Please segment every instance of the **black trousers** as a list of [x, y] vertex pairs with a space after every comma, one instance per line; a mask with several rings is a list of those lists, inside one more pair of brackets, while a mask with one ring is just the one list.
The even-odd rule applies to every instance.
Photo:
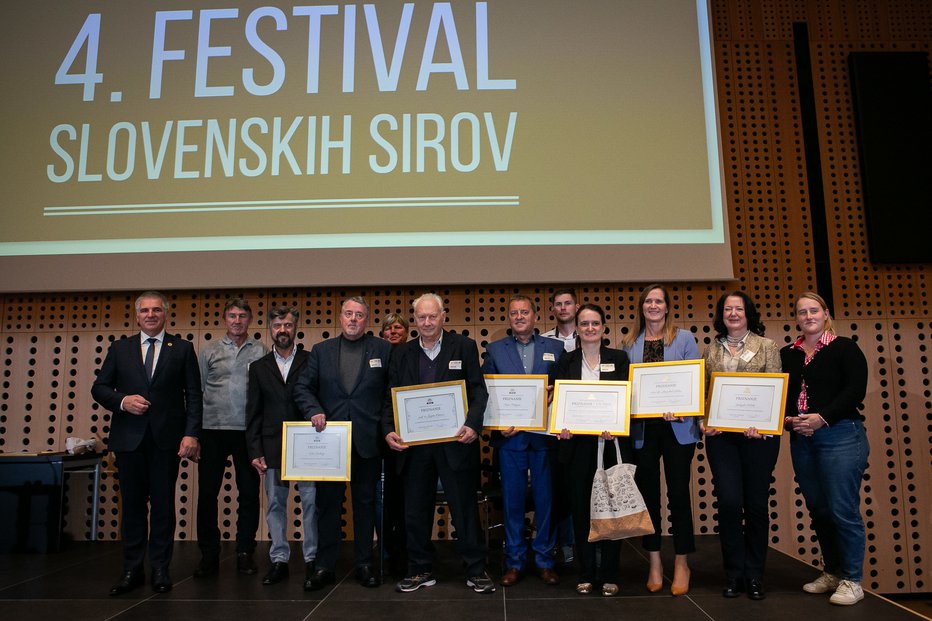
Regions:
[[637, 467], [635, 478], [656, 530], [653, 534], [644, 536], [642, 545], [646, 551], [659, 551], [661, 542], [660, 463], [662, 458], [676, 555], [695, 552], [695, 543], [691, 510], [692, 506], [690, 490], [691, 463], [695, 450], [695, 444], [679, 444], [669, 423], [659, 420], [649, 420], [645, 426], [645, 437], [643, 446], [635, 451]]
[[[362, 458], [353, 446], [351, 458], [351, 482], [354, 534], [354, 554], [356, 567], [373, 564], [372, 546], [375, 523], [375, 507], [376, 487], [381, 471], [381, 456], [370, 458]], [[345, 501], [346, 486], [344, 482], [323, 481], [316, 484], [317, 490], [316, 503], [318, 519], [318, 549], [315, 563], [319, 569], [334, 571], [339, 555], [340, 543], [342, 539], [342, 508]]]
[[406, 556], [406, 542], [404, 506], [404, 484], [401, 476], [397, 471], [397, 452], [387, 448], [383, 453], [383, 471], [384, 475], [383, 490], [382, 531], [381, 535], [384, 551], [391, 560], [392, 567], [402, 567], [397, 564]]
[[238, 494], [236, 533], [236, 553], [255, 551], [260, 510], [259, 489], [260, 479], [248, 456], [244, 431], [232, 430], [204, 430], [200, 433], [201, 454], [198, 469], [198, 498], [196, 527], [199, 548], [205, 558], [218, 557], [220, 549], [220, 531], [218, 525], [218, 502], [228, 455], [232, 457]]
[[464, 470], [454, 471], [449, 465], [442, 444], [429, 444], [410, 447], [402, 476], [405, 487], [405, 512], [409, 575], [426, 573], [432, 571], [433, 551], [431, 540], [436, 499], [438, 475], [441, 482], [449, 507], [456, 533], [456, 548], [463, 560], [467, 576], [476, 576], [485, 571], [486, 549], [481, 530], [477, 498], [479, 473], [477, 464]]
[[[604, 541], [592, 543], [588, 541], [590, 526], [591, 492], [593, 479], [597, 466], [597, 458], [598, 438], [594, 436], [576, 436], [563, 442], [574, 442], [570, 462], [562, 464], [570, 493], [570, 502], [577, 558], [580, 570], [577, 582], [606, 583], [617, 583], [619, 579], [620, 552], [623, 541]], [[617, 463], [615, 451], [611, 442], [606, 442], [604, 450], [604, 468], [609, 468]], [[618, 441], [624, 462], [633, 462], [633, 452], [627, 438], [619, 438]], [[601, 564], [597, 567], [596, 560], [596, 548], [600, 548]]]
[[162, 450], [158, 449], [148, 429], [142, 442], [136, 450], [125, 452], [114, 452], [119, 473], [119, 486], [122, 506], [121, 521], [121, 532], [124, 560], [124, 571], [142, 571], [148, 542], [149, 561], [153, 569], [168, 569], [172, 556], [176, 523], [175, 502], [175, 489], [180, 459], [176, 450]]
[[707, 436], [705, 440], [706, 451], [713, 476], [713, 481], [717, 502], [719, 532], [726, 578], [763, 579], [769, 535], [769, 495], [772, 473], [778, 457], [780, 445], [780, 436], [763, 439], [750, 439], [739, 433], [726, 432], [715, 436]]

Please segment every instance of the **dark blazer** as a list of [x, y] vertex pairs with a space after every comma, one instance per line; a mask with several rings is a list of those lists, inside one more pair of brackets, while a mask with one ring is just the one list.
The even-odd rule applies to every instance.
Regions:
[[273, 351], [250, 364], [246, 411], [247, 426], [246, 431], [247, 449], [250, 460], [263, 456], [269, 468], [282, 469], [282, 423], [286, 421], [300, 421], [301, 417], [293, 400], [293, 390], [298, 378], [307, 364], [309, 353], [300, 347], [295, 353], [295, 357], [289, 370], [287, 381], [282, 378]]
[[294, 399], [301, 416], [306, 420], [319, 413], [324, 413], [328, 421], [353, 421], [352, 441], [357, 453], [364, 458], [376, 458], [381, 456], [380, 443], [385, 435], [380, 433], [380, 423], [388, 382], [388, 368], [393, 346], [386, 341], [372, 335], [363, 335], [365, 351], [354, 387], [348, 393], [341, 382], [339, 354], [342, 336], [332, 338], [317, 344], [311, 350], [307, 365], [298, 378], [294, 390]]
[[[91, 393], [95, 401], [112, 412], [108, 447], [110, 451], [126, 452], [135, 450], [141, 443], [147, 428], [151, 429], [152, 437], [159, 449], [177, 451], [183, 436], [198, 437], [201, 428], [202, 410], [202, 387], [197, 358], [192, 344], [178, 335], [165, 335], [151, 381], [147, 379], [142, 359], [140, 338], [138, 334], [113, 341], [92, 387]], [[140, 416], [133, 415], [120, 409], [122, 398], [137, 393], [152, 403], [147, 412]]]
[[[525, 374], [524, 366], [520, 356], [515, 338], [511, 335], [489, 344], [486, 348], [486, 358], [481, 370], [485, 374]], [[556, 363], [564, 352], [563, 342], [534, 334], [534, 360], [531, 375], [548, 375], [548, 384], [552, 384], [555, 373]], [[542, 448], [546, 441], [554, 442], [552, 436], [545, 436], [538, 434], [518, 433], [510, 438], [504, 438], [500, 432], [494, 431], [491, 435], [490, 444], [494, 447], [506, 447], [510, 450], [525, 450], [531, 443]]]
[[[600, 350], [600, 356], [601, 364], [614, 364], [614, 371], [600, 372], [600, 380], [615, 381], [624, 381], [628, 380], [630, 362], [628, 356], [624, 351], [603, 346]], [[585, 451], [585, 458], [594, 461], [595, 452], [597, 448], [598, 436], [580, 435], [575, 435], [569, 440], [559, 441], [559, 461], [565, 464], [573, 460], [576, 453], [580, 451]], [[572, 351], [564, 353], [558, 361], [554, 379], [581, 380], [583, 359], [582, 350], [578, 348]], [[629, 438], [618, 438], [625, 461], [632, 460]]]
[[802, 382], [806, 380], [808, 409], [812, 413], [818, 413], [831, 426], [843, 419], [864, 420], [858, 408], [866, 395], [868, 376], [868, 368], [866, 358], [856, 343], [851, 339], [839, 336], [817, 353], [808, 365], [804, 365], [805, 353], [789, 345], [781, 349], [780, 354], [784, 372], [789, 374], [788, 389], [785, 410], [787, 416], [799, 415], [797, 404]]
[[[462, 335], [444, 331], [440, 351], [435, 361], [438, 370], [434, 382], [465, 380], [467, 395], [467, 412], [465, 424], [481, 436], [484, 414], [488, 399], [488, 394], [480, 367], [477, 344], [470, 338]], [[389, 387], [400, 387], [420, 384], [420, 339], [414, 339], [395, 348], [390, 366]], [[447, 459], [453, 471], [479, 466], [479, 440], [467, 444], [452, 441], [443, 443]], [[382, 425], [383, 437], [395, 429], [391, 395], [388, 393], [383, 410]], [[403, 469], [407, 450], [398, 454], [398, 466], [399, 472]], [[451, 362], [458, 362], [459, 368], [451, 368]]]

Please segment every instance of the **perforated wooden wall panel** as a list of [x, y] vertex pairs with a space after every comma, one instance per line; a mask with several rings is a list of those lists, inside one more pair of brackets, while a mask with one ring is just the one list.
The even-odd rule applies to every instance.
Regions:
[[[716, 0], [711, 6], [725, 182], [736, 282], [670, 284], [676, 323], [696, 335], [701, 350], [712, 340], [711, 315], [717, 296], [736, 287], [746, 290], [756, 300], [771, 338], [784, 345], [798, 333], [791, 315], [794, 294], [815, 286], [812, 225], [792, 23], [805, 22], [808, 27], [836, 317], [839, 333], [856, 338], [870, 362], [870, 384], [864, 410], [872, 451], [864, 483], [862, 509], [868, 529], [864, 586], [884, 592], [929, 592], [932, 567], [932, 467], [932, 392], [929, 375], [932, 316], [927, 288], [930, 266], [877, 266], [868, 262], [857, 153], [846, 64], [849, 51], [932, 49], [932, 4], [926, 0], [842, 0], [819, 2], [800, 0]], [[110, 415], [93, 404], [88, 391], [111, 340], [136, 332], [132, 292], [4, 295], [0, 304], [0, 451], [63, 449], [66, 436], [95, 437], [105, 443]], [[393, 287], [216, 291], [207, 284], [200, 292], [173, 292], [169, 328], [199, 346], [223, 332], [221, 309], [228, 296], [243, 295], [255, 311], [251, 332], [268, 342], [266, 314], [271, 306], [296, 305], [301, 312], [297, 341], [305, 348], [339, 333], [339, 302], [349, 295], [366, 295], [372, 310], [370, 329], [377, 332], [386, 313], [397, 312], [411, 319], [410, 302], [428, 288], [442, 295], [448, 314], [447, 328], [473, 337], [481, 347], [507, 334], [507, 299], [516, 292], [529, 296], [541, 306], [540, 329], [552, 328], [548, 300], [554, 287], [566, 284]], [[811, 563], [818, 563], [818, 547], [794, 479], [787, 441], [784, 437], [771, 495], [771, 545]], [[91, 518], [97, 522], [100, 540], [119, 538], [118, 484], [112, 459], [106, 459], [100, 489], [92, 490], [87, 475], [74, 475], [68, 483], [67, 532], [80, 540], [88, 537]], [[603, 304], [608, 315], [606, 338], [616, 346], [631, 327], [640, 285], [625, 283], [589, 285], [580, 269], [579, 301]], [[696, 452], [692, 491], [696, 533], [716, 533], [716, 506], [704, 450]], [[184, 461], [177, 485], [178, 539], [195, 538], [196, 466]], [[230, 540], [235, 526], [235, 484], [228, 469], [220, 500], [223, 537]], [[300, 540], [303, 531], [296, 490], [289, 500], [289, 537]], [[436, 537], [450, 537], [449, 519], [444, 510], [437, 514]], [[101, 501], [97, 516], [88, 515], [95, 492]], [[481, 459], [489, 467], [492, 452], [484, 445]], [[351, 533], [351, 515], [345, 515], [344, 535]], [[259, 536], [268, 536], [263, 519]]]

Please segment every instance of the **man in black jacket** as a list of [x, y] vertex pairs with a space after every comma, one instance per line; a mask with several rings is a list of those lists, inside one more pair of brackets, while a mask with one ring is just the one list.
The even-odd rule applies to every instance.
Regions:
[[202, 390], [197, 358], [192, 344], [178, 335], [166, 335], [165, 325], [168, 308], [167, 298], [159, 292], [149, 291], [140, 295], [135, 301], [136, 319], [141, 334], [113, 341], [92, 388], [93, 400], [112, 412], [108, 449], [114, 453], [118, 470], [122, 510], [121, 523], [124, 562], [122, 576], [110, 591], [110, 596], [121, 595], [143, 584], [147, 540], [153, 590], [162, 594], [172, 589], [169, 567], [172, 555], [176, 520], [175, 505], [175, 488], [180, 458], [198, 460], [202, 410]]
[[[392, 347], [387, 341], [366, 333], [369, 309], [365, 299], [353, 296], [343, 302], [340, 315], [342, 335], [320, 342], [311, 349], [308, 363], [295, 385], [295, 402], [304, 420], [311, 420], [320, 432], [328, 421], [352, 421], [351, 485], [353, 512], [356, 581], [366, 587], [377, 587], [381, 583], [373, 567], [372, 545], [374, 532], [376, 487], [381, 473], [381, 446], [380, 421], [388, 380], [388, 365]], [[341, 541], [341, 513], [346, 487], [345, 482], [318, 482], [317, 503], [320, 548], [317, 559], [317, 569], [307, 586], [312, 591], [335, 582], [335, 568]]]
[[[246, 411], [247, 427], [246, 431], [247, 451], [252, 464], [263, 478], [267, 499], [267, 520], [271, 542], [270, 551], [271, 568], [262, 580], [265, 585], [275, 584], [287, 577], [290, 551], [287, 535], [288, 516], [286, 512], [291, 482], [281, 480], [282, 464], [282, 424], [286, 421], [300, 421], [301, 417], [293, 403], [293, 390], [299, 376], [307, 365], [308, 353], [295, 345], [298, 311], [295, 307], [275, 307], [269, 313], [268, 317], [273, 346], [272, 352], [250, 364]], [[301, 501], [304, 533], [302, 544], [306, 582], [314, 575], [318, 541], [315, 504], [316, 487], [314, 482], [302, 481], [297, 483]]]
[[480, 367], [476, 343], [471, 338], [442, 330], [445, 318], [442, 298], [429, 292], [416, 299], [413, 306], [419, 338], [398, 347], [394, 353], [390, 369], [391, 388], [460, 380], [465, 380], [468, 404], [465, 422], [455, 434], [456, 440], [411, 446], [405, 445], [395, 430], [392, 404], [389, 399], [383, 412], [383, 431], [390, 448], [399, 452], [398, 467], [404, 481], [406, 530], [409, 564], [407, 576], [395, 586], [398, 592], [408, 592], [433, 585], [431, 536], [438, 475], [448, 500], [457, 535], [456, 546], [466, 566], [466, 585], [479, 593], [494, 593], [495, 587], [485, 570], [486, 547], [482, 538], [477, 502], [480, 458], [478, 439], [482, 429], [488, 394]]

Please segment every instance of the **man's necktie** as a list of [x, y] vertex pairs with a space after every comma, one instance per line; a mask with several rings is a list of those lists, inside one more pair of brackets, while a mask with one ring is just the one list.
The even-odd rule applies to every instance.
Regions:
[[144, 366], [148, 381], [151, 380], [154, 368], [155, 350], [155, 346], [157, 342], [157, 339], [151, 337], [146, 340], [149, 345], [146, 354], [144, 362]]

